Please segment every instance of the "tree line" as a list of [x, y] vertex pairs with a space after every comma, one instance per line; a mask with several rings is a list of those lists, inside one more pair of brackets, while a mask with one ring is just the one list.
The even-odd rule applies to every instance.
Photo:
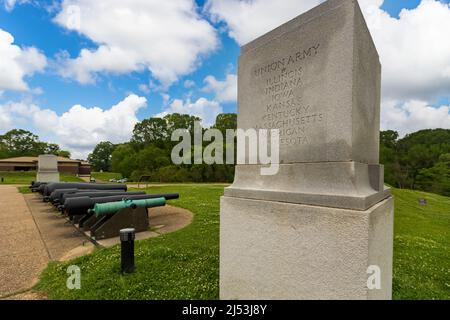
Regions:
[[[100, 142], [88, 156], [88, 160], [96, 171], [107, 171], [118, 172], [134, 181], [138, 180], [140, 176], [145, 175], [149, 176], [151, 181], [160, 182], [232, 182], [234, 175], [234, 166], [225, 164], [190, 164], [174, 165], [171, 160], [171, 149], [179, 142], [170, 140], [173, 131], [177, 129], [187, 129], [193, 134], [195, 120], [200, 122], [200, 118], [190, 115], [174, 113], [161, 118], [153, 118], [145, 119], [135, 125], [131, 139], [127, 143], [115, 144], [108, 141]], [[398, 132], [390, 130], [380, 132], [380, 163], [384, 164], [385, 182], [395, 187], [421, 190], [450, 196], [450, 129], [427, 129], [412, 133], [400, 138]], [[0, 136], [0, 158], [23, 156], [36, 156], [40, 154], [53, 154], [70, 158], [70, 152], [63, 150], [56, 144], [41, 141], [38, 136], [28, 131], [20, 129], [13, 129]], [[225, 137], [226, 129], [237, 129], [237, 118], [235, 113], [224, 113], [217, 116], [215, 123], [211, 127], [220, 130]], [[224, 157], [227, 152], [223, 150]]]
[[[171, 160], [171, 151], [178, 141], [171, 141], [172, 132], [177, 129], [188, 130], [193, 137], [194, 123], [202, 120], [197, 117], [185, 114], [172, 113], [162, 118], [153, 118], [145, 119], [135, 125], [130, 142], [115, 145], [108, 141], [100, 142], [89, 156], [88, 160], [95, 170], [118, 172], [133, 181], [137, 181], [143, 175], [149, 176], [151, 181], [160, 182], [232, 182], [234, 175], [234, 165], [220, 164], [188, 164], [174, 165]], [[237, 116], [233, 113], [225, 113], [217, 115], [213, 128], [220, 130], [225, 137], [226, 129], [237, 129]], [[223, 156], [227, 153], [223, 149]], [[192, 149], [191, 155], [195, 154]]]
[[37, 156], [41, 154], [52, 154], [65, 157], [70, 158], [70, 152], [65, 150], [60, 149], [58, 144], [40, 141], [38, 136], [29, 131], [21, 129], [13, 129], [0, 136], [0, 159], [23, 156]]
[[[148, 175], [152, 181], [167, 182], [232, 182], [234, 175], [234, 166], [222, 164], [206, 165], [173, 165], [169, 156], [174, 145], [178, 143], [170, 140], [173, 130], [181, 128], [192, 132], [194, 121], [200, 121], [198, 117], [174, 113], [167, 115], [163, 118], [152, 118], [146, 119], [136, 124], [131, 140], [126, 143], [115, 145], [109, 142], [100, 142], [88, 158], [95, 170], [120, 172], [124, 176], [136, 181], [142, 175]], [[400, 139], [397, 131], [389, 130], [380, 132], [380, 163], [384, 164], [385, 182], [395, 187], [422, 190], [450, 196], [450, 129], [427, 129], [411, 133]], [[237, 119], [236, 114], [218, 114], [213, 128], [219, 129], [225, 135], [225, 129], [237, 129]]]
[[409, 134], [399, 140], [399, 133], [392, 130], [382, 131], [380, 134], [380, 163], [384, 164], [385, 178], [385, 182], [395, 187], [422, 190], [440, 194], [450, 196], [450, 130], [446, 129], [425, 129]]

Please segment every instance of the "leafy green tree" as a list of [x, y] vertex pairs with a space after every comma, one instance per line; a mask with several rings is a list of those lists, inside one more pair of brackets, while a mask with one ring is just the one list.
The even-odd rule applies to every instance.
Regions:
[[380, 143], [381, 145], [387, 147], [385, 148], [395, 149], [399, 135], [397, 131], [389, 130], [385, 131], [381, 131], [380, 134]]
[[121, 173], [125, 177], [129, 178], [134, 170], [138, 169], [136, 158], [136, 152], [130, 144], [126, 143], [124, 144], [117, 145], [112, 153], [111, 161], [111, 165], [112, 171]]
[[63, 150], [59, 150], [57, 153], [57, 155], [62, 157], [69, 158], [71, 157], [71, 153], [69, 151]]
[[236, 130], [237, 128], [237, 114], [233, 113], [223, 113], [218, 115], [217, 115], [215, 123], [213, 126], [213, 128], [219, 129], [225, 137], [226, 129], [231, 129]]
[[192, 133], [193, 133], [194, 126], [194, 122], [196, 121], [200, 121], [202, 120], [198, 117], [186, 114], [172, 113], [174, 114], [169, 114], [164, 117], [164, 121], [165, 119], [167, 123], [168, 134], [169, 140], [173, 131], [177, 129], [186, 129]]
[[0, 159], [7, 158], [9, 157], [9, 151], [7, 147], [4, 143], [0, 142]]
[[161, 149], [153, 145], [149, 145], [137, 153], [136, 159], [138, 168], [143, 171], [149, 173], [156, 170], [161, 167], [166, 166], [171, 164], [170, 157], [166, 154], [166, 150]]
[[7, 156], [27, 156], [36, 155], [43, 152], [42, 151], [43, 146], [40, 142], [38, 136], [26, 130], [20, 129], [13, 129], [4, 134], [0, 136], [0, 143], [3, 144], [8, 151], [9, 155]]
[[104, 141], [97, 144], [92, 153], [88, 154], [88, 161], [92, 166], [95, 171], [110, 171], [111, 167], [112, 154], [114, 150], [115, 146], [111, 142], [107, 141]]
[[168, 134], [168, 129], [167, 120], [160, 118], [148, 118], [150, 119], [145, 119], [135, 125], [131, 142], [140, 145], [146, 145], [151, 143], [155, 143], [160, 146], [163, 146], [165, 141], [166, 141], [170, 138]]
[[40, 141], [38, 136], [29, 131], [21, 129], [13, 129], [0, 136], [0, 157], [4, 158], [6, 157], [29, 156], [36, 156], [42, 154], [53, 154], [57, 155], [60, 151], [59, 145], [53, 143], [49, 143]]
[[434, 166], [430, 168], [420, 169], [416, 179], [416, 186], [422, 190], [440, 194], [450, 196], [450, 153], [440, 155], [438, 162]]

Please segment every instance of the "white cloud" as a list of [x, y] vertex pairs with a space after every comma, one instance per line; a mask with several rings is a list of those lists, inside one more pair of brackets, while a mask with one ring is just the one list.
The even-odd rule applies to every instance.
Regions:
[[[383, 71], [382, 93], [385, 98], [406, 100], [413, 99], [430, 100], [446, 95], [450, 95], [450, 43], [449, 39], [450, 21], [450, 5], [434, 0], [423, 0], [418, 7], [410, 10], [405, 9], [401, 11], [399, 19], [392, 17], [380, 8], [384, 0], [359, 0], [360, 4], [380, 55]], [[228, 0], [209, 0], [206, 7], [215, 20], [224, 21], [227, 25], [230, 35], [241, 45], [269, 31], [277, 26], [302, 13], [322, 1], [306, 1], [286, 0], [282, 1], [258, 0], [250, 1]]]
[[188, 98], [188, 99], [184, 101], [180, 99], [174, 99], [170, 104], [167, 109], [163, 112], [155, 116], [162, 117], [168, 114], [173, 113], [188, 114], [202, 118], [202, 125], [206, 127], [213, 125], [218, 114], [222, 113], [222, 108], [218, 102], [209, 100], [201, 96], [197, 101], [193, 102]]
[[100, 46], [96, 49], [83, 49], [77, 58], [65, 60], [61, 67], [61, 74], [66, 77], [72, 77], [82, 83], [90, 83], [94, 81], [97, 73], [104, 72], [120, 74], [146, 69], [150, 70], [153, 76], [166, 87], [177, 80], [181, 76], [192, 72], [198, 65], [200, 57], [213, 51], [218, 46], [218, 39], [214, 28], [197, 13], [197, 8], [193, 0], [173, 0], [169, 1], [147, 0], [100, 0], [96, 1], [86, 0], [63, 0], [62, 9], [54, 20], [65, 28], [81, 33]]
[[4, 0], [4, 6], [7, 11], [12, 11], [17, 4], [22, 4], [30, 2], [30, 0]]
[[266, 0], [240, 1], [241, 0], [208, 0], [204, 9], [211, 15], [213, 21], [222, 21], [226, 22], [229, 36], [237, 41], [240, 46], [269, 31], [317, 5], [323, 1], [319, 0], [284, 0], [280, 1]]
[[400, 136], [423, 129], [445, 128], [450, 130], [450, 106], [441, 106], [437, 108], [435, 107], [429, 106], [427, 102], [418, 100], [413, 100], [406, 102], [402, 102], [391, 100], [384, 103], [383, 104], [381, 116], [381, 127], [383, 130], [390, 129], [398, 131]]
[[146, 84], [139, 84], [138, 88], [140, 88], [138, 89], [148, 95], [149, 93], [150, 95], [151, 89], [150, 91], [150, 86]]
[[[378, 51], [382, 65], [382, 90], [383, 104], [382, 123], [390, 129], [398, 128], [402, 133], [420, 128], [441, 126], [448, 127], [448, 107], [432, 108], [429, 101], [434, 101], [443, 96], [450, 96], [450, 43], [449, 39], [450, 21], [450, 5], [436, 0], [422, 0], [418, 7], [411, 10], [403, 9], [398, 18], [394, 18], [380, 8], [384, 0], [359, 0], [359, 2]], [[223, 21], [226, 25], [229, 35], [241, 45], [250, 41], [323, 1], [309, 0], [305, 1], [289, 0], [278, 1], [262, 0], [245, 1], [233, 0], [208, 0], [206, 9], [216, 22]], [[423, 119], [415, 118], [420, 114]]]
[[183, 84], [185, 88], [191, 88], [195, 86], [195, 82], [192, 80], [189, 79], [185, 80]]
[[98, 107], [85, 107], [81, 105], [75, 105], [61, 115], [57, 115], [53, 110], [47, 109], [42, 109], [36, 105], [23, 102], [19, 103], [8, 103], [0, 106], [0, 130], [5, 131], [10, 129], [20, 123], [34, 127], [38, 135], [50, 135], [62, 148], [66, 148], [72, 152], [72, 156], [76, 158], [86, 158], [88, 153], [94, 148], [97, 143], [107, 140], [116, 143], [128, 141], [131, 137], [134, 126], [138, 121], [136, 114], [140, 109], [146, 106], [147, 100], [143, 97], [131, 94], [117, 104], [105, 110]]
[[216, 79], [214, 76], [210, 75], [205, 78], [204, 81], [206, 85], [202, 90], [206, 92], [214, 92], [218, 101], [223, 102], [235, 102], [237, 99], [237, 75], [233, 74], [227, 74], [225, 80], [221, 81]]
[[14, 37], [9, 33], [1, 29], [0, 30], [0, 90], [10, 90], [25, 91], [30, 90], [23, 77], [29, 76], [36, 72], [42, 71], [47, 64], [46, 57], [33, 47], [22, 48], [14, 44]]
[[[450, 5], [433, 0], [423, 0], [417, 8], [410, 10], [402, 9], [399, 19], [393, 18], [373, 4], [365, 7], [365, 15], [370, 30], [380, 55], [383, 71], [382, 92], [384, 98], [410, 100], [408, 99], [432, 100], [444, 95], [450, 95], [450, 43], [449, 39], [450, 21]], [[375, 5], [383, 1], [374, 1]]]

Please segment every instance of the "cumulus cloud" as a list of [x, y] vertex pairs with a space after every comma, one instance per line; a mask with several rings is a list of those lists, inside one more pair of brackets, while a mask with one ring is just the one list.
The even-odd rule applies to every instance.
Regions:
[[[385, 98], [406, 100], [410, 99], [429, 100], [450, 94], [450, 41], [448, 41], [448, 30], [450, 30], [450, 5], [436, 0], [422, 0], [417, 8], [401, 10], [399, 19], [392, 17], [380, 8], [384, 0], [359, 0], [361, 7], [379, 53], [383, 69], [382, 93]], [[322, 1], [307, 1], [285, 0], [281, 3], [267, 0], [242, 1], [236, 0], [209, 0], [206, 7], [215, 21], [222, 21], [226, 23], [230, 35], [241, 45], [267, 32], [301, 13]]]
[[233, 74], [227, 74], [225, 80], [221, 81], [222, 80], [217, 80], [214, 76], [210, 75], [204, 79], [205, 86], [202, 90], [206, 92], [214, 92], [217, 100], [220, 102], [235, 102], [237, 99], [237, 75]]
[[14, 44], [14, 37], [9, 33], [1, 29], [0, 30], [0, 90], [7, 90], [26, 91], [30, 89], [24, 79], [26, 76], [30, 76], [36, 72], [42, 71], [45, 67], [47, 63], [46, 57], [33, 47], [22, 48]]
[[22, 4], [30, 2], [30, 0], [4, 0], [4, 6], [7, 11], [12, 11], [16, 5], [17, 4]]
[[370, 2], [366, 0], [364, 13], [370, 30], [380, 55], [380, 59], [383, 67], [383, 75], [382, 90], [384, 98], [397, 99], [408, 99], [431, 100], [443, 95], [450, 95], [450, 43], [449, 39], [450, 21], [450, 4], [446, 4], [433, 0], [422, 0], [418, 7], [411, 10], [403, 9], [400, 13], [400, 19], [392, 18], [377, 6], [381, 1], [374, 1]]
[[191, 88], [195, 86], [195, 82], [192, 80], [189, 79], [185, 80], [183, 84], [185, 88]]
[[180, 99], [174, 99], [166, 109], [161, 113], [155, 116], [162, 117], [168, 114], [173, 113], [188, 114], [202, 118], [202, 125], [206, 127], [213, 125], [218, 114], [222, 112], [222, 108], [218, 102], [213, 100], [209, 100], [203, 97], [194, 102], [192, 102], [189, 98], [184, 101]]
[[213, 21], [217, 22], [222, 21], [226, 23], [229, 36], [237, 41], [241, 45], [246, 43], [282, 24], [322, 2], [321, 0], [284, 0], [280, 1], [266, 0], [241, 1], [239, 0], [208, 0], [205, 6], [205, 10], [211, 15]]
[[[415, 9], [403, 9], [398, 18], [392, 17], [380, 8], [384, 0], [358, 0], [380, 56], [382, 67], [382, 114], [386, 119], [382, 120], [386, 128], [394, 129], [399, 128], [401, 132], [407, 132], [409, 124], [411, 130], [418, 128], [420, 119], [414, 117], [419, 114], [430, 127], [435, 127], [435, 123], [445, 127], [445, 122], [438, 119], [438, 114], [448, 121], [448, 107], [433, 108], [430, 101], [435, 101], [440, 97], [450, 95], [450, 43], [448, 34], [450, 29], [450, 5], [436, 0], [423, 0]], [[226, 26], [229, 36], [233, 38], [241, 45], [250, 41], [322, 2], [322, 0], [308, 0], [304, 1], [290, 0], [277, 1], [263, 0], [244, 1], [234, 0], [208, 0], [205, 8], [215, 22], [223, 22]], [[413, 113], [407, 111], [414, 106]], [[394, 112], [390, 117], [389, 112]]]
[[450, 129], [450, 106], [431, 107], [427, 102], [418, 100], [413, 100], [406, 102], [402, 102], [391, 100], [384, 103], [383, 105], [381, 117], [381, 129], [392, 129], [398, 131], [401, 136], [418, 130], [430, 128], [430, 129], [441, 128]]
[[120, 74], [147, 69], [165, 86], [172, 84], [181, 76], [192, 72], [198, 65], [200, 57], [213, 51], [218, 46], [218, 39], [214, 28], [198, 14], [195, 2], [191, 0], [173, 0], [169, 1], [149, 0], [100, 0], [96, 1], [84, 0], [64, 0], [55, 21], [63, 27], [77, 32], [89, 38], [99, 46], [95, 49], [83, 49], [76, 59], [66, 59], [61, 63], [60, 72], [63, 76], [73, 78], [82, 83], [91, 83], [95, 81], [96, 74], [103, 72]]
[[73, 157], [80, 158], [86, 158], [88, 153], [94, 148], [97, 143], [107, 140], [116, 143], [128, 141], [131, 137], [134, 126], [138, 121], [136, 114], [140, 109], [146, 106], [147, 99], [131, 94], [123, 100], [108, 109], [102, 109], [98, 107], [85, 107], [78, 104], [73, 106], [61, 115], [56, 114], [52, 109], [43, 109], [36, 105], [23, 102], [17, 103], [11, 102], [0, 106], [0, 131], [10, 130], [13, 124], [21, 123], [25, 126], [31, 126], [36, 129], [36, 134], [49, 134], [61, 147], [69, 149], [72, 153]]

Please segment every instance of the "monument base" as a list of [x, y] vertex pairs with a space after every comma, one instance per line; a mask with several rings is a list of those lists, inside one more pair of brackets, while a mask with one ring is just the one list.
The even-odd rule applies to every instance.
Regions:
[[38, 172], [36, 177], [36, 181], [41, 182], [60, 182], [60, 177], [59, 172]]
[[[392, 289], [393, 222], [393, 198], [389, 197], [364, 211], [259, 200], [223, 196], [221, 200], [220, 227], [220, 299], [391, 299]], [[368, 267], [373, 265], [378, 266], [380, 271], [380, 289], [368, 289], [367, 282], [372, 273], [368, 273]]]

